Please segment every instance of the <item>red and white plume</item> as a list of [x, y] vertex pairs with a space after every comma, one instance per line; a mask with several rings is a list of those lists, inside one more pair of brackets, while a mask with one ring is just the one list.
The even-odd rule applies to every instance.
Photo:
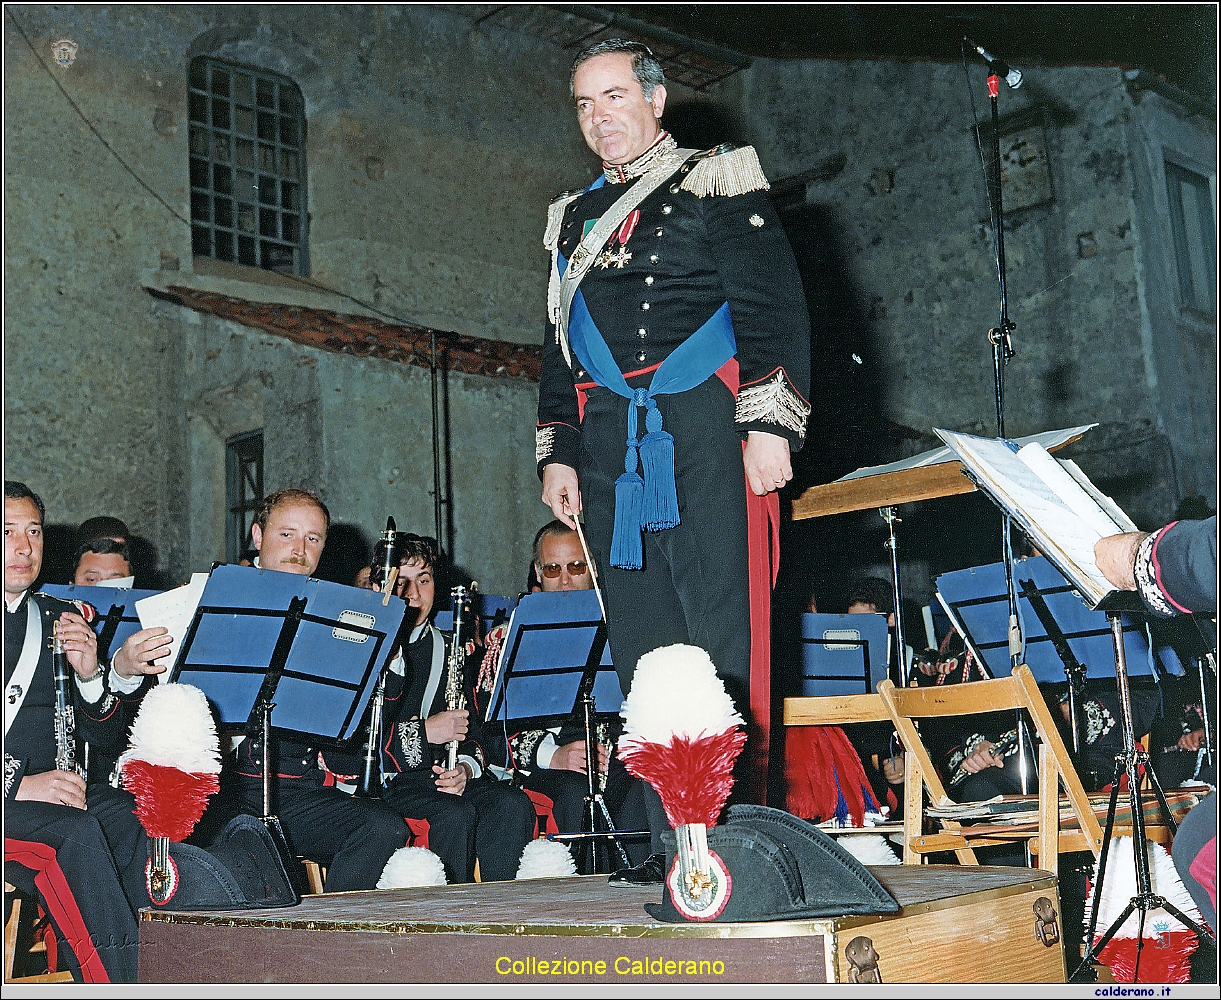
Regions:
[[[1163, 908], [1146, 913], [1138, 970], [1136, 966], [1139, 913], [1135, 909], [1099, 954], [1098, 960], [1110, 968], [1116, 983], [1184, 983], [1190, 980], [1191, 956], [1199, 944], [1196, 934]], [[1137, 891], [1132, 837], [1115, 837], [1111, 843], [1094, 939], [1095, 945], [1119, 917]], [[1172, 858], [1160, 844], [1150, 843], [1148, 853], [1151, 889], [1196, 923], [1203, 925], [1202, 915], [1179, 877]], [[1097, 877], [1097, 863], [1083, 917], [1088, 927], [1093, 905], [1093, 884]]]
[[677, 643], [645, 654], [637, 663], [630, 691], [621, 712], [626, 724], [618, 742], [619, 755], [628, 772], [650, 783], [659, 793], [669, 821], [676, 828], [688, 823], [715, 826], [733, 785], [733, 767], [747, 740], [744, 723], [705, 649]]
[[153, 688], [144, 698], [132, 728], [129, 749], [118, 759], [123, 786], [135, 796], [137, 817], [150, 837], [162, 837], [178, 842], [188, 837], [205, 810], [210, 796], [218, 791], [221, 760], [217, 730], [205, 696], [198, 688], [183, 684], [164, 684]]

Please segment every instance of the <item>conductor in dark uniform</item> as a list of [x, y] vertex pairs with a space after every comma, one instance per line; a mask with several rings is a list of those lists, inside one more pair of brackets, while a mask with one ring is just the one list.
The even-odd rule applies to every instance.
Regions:
[[[603, 162], [604, 174], [583, 192], [563, 194], [550, 205], [544, 242], [552, 256], [536, 437], [536, 457], [546, 505], [568, 525], [584, 506], [588, 540], [605, 588], [611, 651], [626, 694], [638, 657], [660, 646], [681, 642], [706, 648], [743, 716], [750, 718], [751, 602], [771, 599], [751, 592], [747, 529], [748, 492], [779, 515], [774, 493], [792, 478], [790, 453], [802, 447], [809, 413], [809, 318], [795, 259], [767, 194], [768, 184], [752, 147], [681, 150], [660, 124], [667, 96], [661, 67], [644, 44], [611, 39], [583, 51], [573, 63], [573, 92], [581, 133]], [[666, 824], [658, 796], [650, 794], [655, 853]], [[636, 202], [617, 205], [628, 191]]]

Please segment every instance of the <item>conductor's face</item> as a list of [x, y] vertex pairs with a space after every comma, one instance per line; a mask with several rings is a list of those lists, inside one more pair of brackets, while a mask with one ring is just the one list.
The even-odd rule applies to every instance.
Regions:
[[256, 522], [251, 529], [253, 543], [260, 555], [259, 563], [261, 568], [310, 576], [315, 572], [325, 543], [326, 535], [326, 520], [321, 509], [311, 504], [278, 505], [269, 514], [265, 531]]
[[594, 56], [578, 66], [573, 81], [573, 90], [580, 127], [588, 145], [608, 164], [623, 164], [635, 159], [649, 149], [661, 133], [660, 120], [666, 98], [665, 86], [658, 86], [648, 100], [633, 72], [631, 53], [617, 52]]
[[416, 613], [415, 625], [421, 625], [426, 621], [432, 609], [435, 598], [435, 583], [432, 569], [416, 558], [400, 564], [400, 570], [395, 589], [396, 595], [402, 598]]

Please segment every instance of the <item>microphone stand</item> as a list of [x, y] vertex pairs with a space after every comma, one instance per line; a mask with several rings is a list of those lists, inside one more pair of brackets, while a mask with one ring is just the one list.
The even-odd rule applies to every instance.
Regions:
[[[989, 60], [989, 72], [987, 83], [990, 99], [992, 134], [991, 138], [992, 158], [991, 176], [985, 180], [995, 195], [990, 199], [996, 234], [996, 257], [999, 292], [999, 325], [987, 331], [992, 351], [998, 438], [1005, 438], [1004, 397], [1005, 366], [1014, 355], [1010, 334], [1015, 326], [1008, 317], [1006, 265], [1004, 243], [1003, 202], [999, 134], [999, 119], [998, 102], [1000, 79], [997, 64]], [[1022, 637], [1018, 614], [1018, 601], [1014, 573], [1010, 517], [1006, 512], [1002, 517], [1002, 556], [1005, 572], [1009, 616], [1008, 647], [1012, 670], [1020, 664], [1022, 647]], [[1022, 794], [1028, 793], [1029, 782], [1026, 749], [1029, 737], [1019, 711], [1017, 721], [1019, 753], [1018, 760]]]

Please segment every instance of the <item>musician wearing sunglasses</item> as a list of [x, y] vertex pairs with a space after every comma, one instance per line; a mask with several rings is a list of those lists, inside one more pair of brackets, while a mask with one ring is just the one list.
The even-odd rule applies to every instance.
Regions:
[[[582, 829], [585, 796], [588, 790], [586, 775], [586, 747], [582, 721], [574, 717], [565, 726], [515, 733], [509, 738], [510, 768], [521, 787], [548, 800], [558, 832], [574, 832]], [[596, 566], [590, 566], [577, 532], [555, 519], [539, 530], [534, 540], [533, 563], [544, 593], [593, 589]], [[605, 800], [617, 829], [637, 829], [648, 826], [640, 780], [628, 775], [620, 762], [609, 753], [617, 733], [608, 732], [597, 744], [597, 764]], [[624, 842], [634, 865], [646, 860], [647, 845]]]

